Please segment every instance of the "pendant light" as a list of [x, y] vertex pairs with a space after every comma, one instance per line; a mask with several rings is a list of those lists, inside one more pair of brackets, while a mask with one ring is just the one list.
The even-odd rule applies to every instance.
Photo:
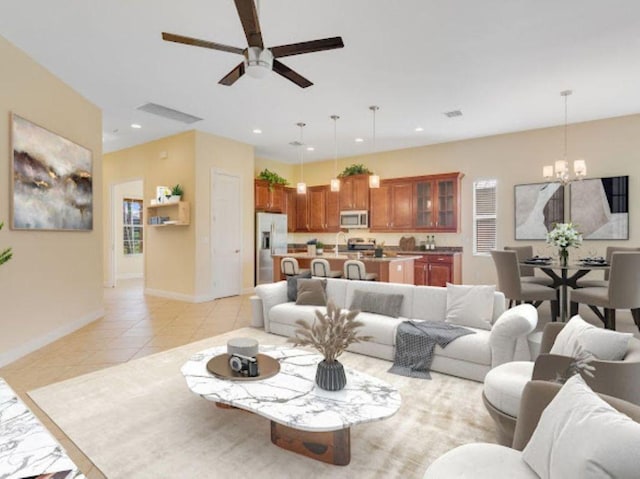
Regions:
[[340, 117], [336, 115], [332, 115], [330, 118], [334, 121], [334, 177], [330, 181], [330, 192], [340, 192], [340, 180], [338, 177], [337, 167], [338, 162], [337, 143], [337, 121]]
[[[376, 150], [376, 113], [379, 107], [374, 105], [368, 108], [372, 111], [373, 121], [373, 154]], [[380, 188], [380, 179], [379, 175], [373, 174], [369, 176], [369, 188]]]
[[568, 121], [567, 108], [568, 96], [572, 95], [572, 90], [565, 90], [559, 94], [564, 97], [565, 103], [564, 128], [564, 155], [562, 160], [556, 161], [554, 165], [547, 165], [543, 167], [543, 177], [548, 180], [551, 180], [555, 176], [558, 181], [563, 185], [565, 185], [576, 179], [581, 180], [586, 176], [586, 163], [584, 159], [575, 160], [573, 164], [575, 179], [571, 179], [569, 175], [569, 165], [567, 157], [567, 131]]
[[300, 182], [298, 182], [296, 190], [298, 194], [306, 194], [307, 190], [307, 186], [304, 180], [303, 167], [304, 169], [304, 152], [303, 129], [307, 124], [300, 122], [296, 124], [300, 129], [299, 151], [300, 163]]

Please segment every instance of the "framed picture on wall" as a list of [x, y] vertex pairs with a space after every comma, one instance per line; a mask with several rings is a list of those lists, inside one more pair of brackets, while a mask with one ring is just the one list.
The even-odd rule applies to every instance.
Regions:
[[582, 234], [584, 239], [593, 240], [629, 240], [629, 176], [617, 176], [572, 182], [570, 186], [570, 210], [571, 220]]
[[515, 199], [514, 203], [515, 215], [515, 240], [544, 240], [548, 231], [552, 230], [553, 224], [564, 221], [564, 187], [559, 183], [538, 183], [530, 184], [514, 185]]
[[12, 159], [11, 164], [12, 192], [11, 225], [14, 230], [57, 230], [80, 231], [93, 230], [92, 156], [92, 152], [88, 149], [31, 122], [13, 113], [11, 119], [11, 145]]

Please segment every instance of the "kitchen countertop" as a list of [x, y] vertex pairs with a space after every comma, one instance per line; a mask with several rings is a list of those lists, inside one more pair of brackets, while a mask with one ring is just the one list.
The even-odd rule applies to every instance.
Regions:
[[326, 253], [322, 255], [311, 255], [305, 252], [306, 253], [290, 253], [277, 255], [273, 255], [273, 257], [288, 257], [310, 259], [344, 260], [354, 259], [358, 259], [365, 262], [383, 262], [402, 261], [406, 261], [420, 258], [421, 254], [414, 255], [409, 252], [400, 256], [386, 256], [381, 258], [377, 258], [372, 256], [367, 256], [363, 255], [359, 258], [357, 252], [339, 252], [338, 256], [334, 252]]

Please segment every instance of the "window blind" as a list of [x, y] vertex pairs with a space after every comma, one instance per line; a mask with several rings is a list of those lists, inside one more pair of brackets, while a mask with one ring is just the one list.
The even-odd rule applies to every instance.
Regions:
[[473, 226], [474, 224], [473, 239], [473, 255], [488, 255], [491, 250], [496, 249], [497, 245], [497, 180], [483, 180], [474, 182], [473, 199]]

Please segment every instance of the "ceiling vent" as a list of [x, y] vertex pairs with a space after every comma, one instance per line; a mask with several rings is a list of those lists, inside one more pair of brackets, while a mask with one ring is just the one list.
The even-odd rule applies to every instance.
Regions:
[[459, 117], [462, 116], [462, 111], [460, 110], [455, 110], [447, 112], [446, 112], [443, 114], [449, 118]]
[[186, 113], [153, 103], [148, 103], [137, 108], [139, 110], [165, 118], [187, 124], [191, 124], [203, 120], [203, 119]]

